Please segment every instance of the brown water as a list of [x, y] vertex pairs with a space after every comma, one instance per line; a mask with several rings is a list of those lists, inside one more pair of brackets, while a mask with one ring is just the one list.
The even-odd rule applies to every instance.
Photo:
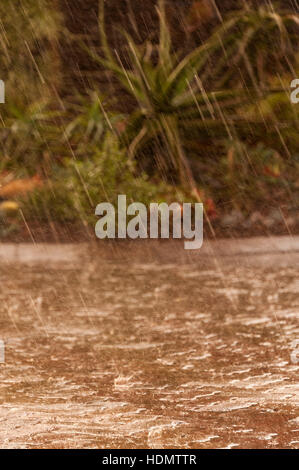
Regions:
[[6, 363], [0, 365], [0, 441], [1, 447], [26, 448], [131, 448], [138, 447], [161, 448], [177, 447], [194, 448], [299, 448], [299, 406], [298, 365], [291, 362], [291, 342], [299, 337], [299, 301], [298, 254], [258, 255], [197, 259], [181, 258], [179, 262], [169, 262], [178, 256], [174, 250], [164, 262], [157, 257], [127, 261], [93, 256], [80, 264], [2, 263], [0, 270], [0, 337], [6, 344]]

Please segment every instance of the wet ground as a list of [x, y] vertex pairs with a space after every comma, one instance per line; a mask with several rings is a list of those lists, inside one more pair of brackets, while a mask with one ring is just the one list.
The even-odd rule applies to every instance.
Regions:
[[0, 249], [0, 338], [5, 342], [5, 363], [0, 365], [0, 443], [2, 448], [145, 448], [299, 448], [299, 405], [298, 364], [291, 360], [292, 342], [299, 338], [299, 251], [292, 239], [271, 245], [269, 240], [221, 243], [196, 254], [184, 251], [175, 244], [121, 246], [110, 250], [72, 246], [45, 248], [8, 247]]

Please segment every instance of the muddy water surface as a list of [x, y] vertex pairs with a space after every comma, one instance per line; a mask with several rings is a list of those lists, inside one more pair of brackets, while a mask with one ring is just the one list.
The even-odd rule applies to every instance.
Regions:
[[148, 447], [153, 448], [183, 447], [194, 448], [299, 448], [299, 405], [298, 366], [290, 360], [291, 343], [299, 337], [299, 257], [294, 255], [265, 255], [210, 258], [173, 262], [154, 259], [124, 261], [93, 256], [78, 263], [2, 263], [0, 269], [0, 337], [5, 343], [5, 364], [0, 364], [0, 444], [2, 448]]

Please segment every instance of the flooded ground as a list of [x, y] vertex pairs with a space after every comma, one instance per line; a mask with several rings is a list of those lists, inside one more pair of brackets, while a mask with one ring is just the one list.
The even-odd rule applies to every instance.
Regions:
[[0, 443], [2, 448], [179, 448], [299, 448], [299, 364], [291, 361], [292, 342], [299, 338], [299, 253], [291, 240], [284, 239], [289, 249], [269, 249], [269, 241], [249, 242], [251, 249], [245, 250], [246, 242], [230, 242], [200, 255], [185, 252], [175, 244], [163, 245], [158, 249], [153, 245], [124, 245], [116, 251], [86, 249], [82, 255], [73, 247], [52, 247], [43, 258], [40, 252], [35, 260], [29, 248], [3, 249], [0, 254], [0, 337], [5, 343], [5, 363], [0, 365]]

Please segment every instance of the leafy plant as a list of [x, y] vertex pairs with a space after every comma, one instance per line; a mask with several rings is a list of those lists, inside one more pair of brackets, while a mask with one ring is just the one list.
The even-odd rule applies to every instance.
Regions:
[[7, 169], [14, 172], [16, 176], [30, 175], [40, 169], [49, 153], [50, 157], [54, 146], [59, 142], [61, 132], [56, 123], [57, 113], [53, 111], [53, 104], [51, 100], [53, 96], [52, 89], [59, 79], [59, 66], [60, 62], [57, 47], [58, 38], [62, 29], [62, 22], [61, 15], [57, 7], [57, 0], [51, 2], [47, 0], [0, 0], [0, 45], [1, 79], [5, 81], [6, 95], [6, 105], [1, 105], [0, 114], [0, 170]]
[[219, 87], [233, 83], [246, 83], [258, 92], [269, 84], [269, 77], [286, 71], [293, 72], [292, 65], [294, 61], [299, 42], [298, 30], [299, 26], [299, 15], [279, 7], [275, 8], [270, 1], [268, 4], [255, 7], [246, 4], [244, 8], [232, 11], [225, 19], [224, 23], [219, 27], [213, 35], [213, 41], [218, 37], [218, 46], [214, 47], [212, 62], [213, 66], [209, 73], [211, 79], [216, 78]]
[[62, 26], [62, 19], [57, 6], [57, 1], [41, 0], [0, 0], [0, 46], [1, 78], [6, 82], [7, 96], [14, 100], [21, 97], [25, 103], [41, 99], [58, 80], [59, 58], [57, 51], [57, 42]]
[[203, 69], [208, 57], [216, 42], [201, 45], [181, 59], [172, 50], [171, 38], [166, 19], [164, 0], [159, 1], [158, 13], [160, 21], [160, 31], [159, 42], [157, 46], [151, 42], [138, 46], [128, 34], [122, 31], [128, 43], [129, 65], [125, 64], [118, 54], [113, 52], [109, 47], [105, 31], [104, 10], [104, 2], [101, 0], [99, 23], [104, 59], [92, 51], [93, 57], [108, 69], [112, 71], [128, 92], [134, 97], [136, 105], [135, 110], [129, 118], [125, 132], [120, 136], [128, 149], [129, 156], [132, 160], [151, 141], [155, 141], [159, 149], [157, 158], [160, 167], [173, 168], [177, 171], [180, 183], [195, 190], [196, 185], [190, 163], [186, 155], [184, 147], [184, 138], [188, 130], [202, 134], [216, 137], [228, 131], [225, 115], [226, 111], [232, 111], [236, 106], [240, 105], [241, 99], [234, 91], [207, 93], [204, 89], [198, 73]]
[[6, 109], [7, 116], [4, 122], [5, 127], [1, 128], [1, 143], [0, 150], [1, 170], [6, 169], [15, 171], [19, 175], [34, 174], [39, 168], [41, 171], [45, 159], [52, 157], [52, 153], [61, 140], [62, 132], [60, 126], [56, 122], [59, 113], [50, 109], [47, 101], [41, 101], [26, 105], [19, 103], [10, 103], [6, 105]]
[[255, 209], [254, 205], [263, 201], [264, 204], [271, 203], [275, 205], [275, 197], [279, 198], [280, 195], [288, 189], [288, 184], [285, 178], [286, 163], [279, 152], [274, 148], [268, 147], [261, 143], [251, 146], [237, 140], [227, 144], [227, 149], [226, 154], [221, 161], [221, 173], [218, 177], [218, 183], [222, 183], [222, 188], [217, 193], [226, 199], [229, 197], [234, 207], [245, 212]]
[[68, 113], [70, 120], [66, 126], [64, 134], [64, 140], [68, 142], [74, 150], [76, 156], [84, 158], [93, 153], [98, 146], [101, 145], [101, 141], [105, 139], [107, 132], [112, 132], [117, 133], [117, 129], [121, 124], [123, 118], [120, 114], [116, 114], [106, 110], [103, 103], [104, 99], [95, 92], [89, 92], [89, 96], [79, 96], [68, 108]]

